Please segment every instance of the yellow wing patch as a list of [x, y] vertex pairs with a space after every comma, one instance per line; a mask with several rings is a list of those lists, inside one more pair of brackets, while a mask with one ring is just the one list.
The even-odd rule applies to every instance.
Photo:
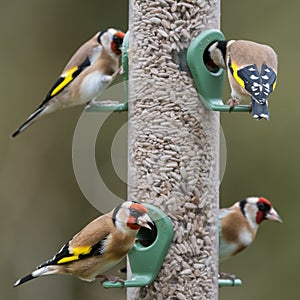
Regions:
[[275, 82], [273, 84], [273, 90], [275, 90], [277, 84], [277, 80], [275, 80]]
[[63, 74], [64, 78], [60, 84], [56, 86], [53, 90], [50, 95], [52, 97], [56, 95], [58, 93], [67, 85], [74, 79], [73, 74], [79, 69], [78, 66], [75, 66], [75, 67], [67, 71]]
[[82, 247], [78, 247], [72, 248], [72, 256], [68, 256], [64, 257], [58, 261], [57, 260], [57, 264], [61, 264], [73, 261], [79, 260], [81, 255], [86, 255], [90, 253], [92, 249], [92, 247], [90, 246], [86, 246]]
[[238, 71], [238, 66], [234, 63], [235, 62], [231, 60], [231, 64], [230, 66], [232, 70], [232, 74], [235, 79], [241, 87], [245, 88], [245, 84], [242, 78], [239, 77], [237, 73]]
[[57, 263], [57, 264], [61, 264], [69, 262], [78, 260], [79, 258], [79, 256], [78, 255], [74, 255], [74, 256], [67, 257], [60, 259]]

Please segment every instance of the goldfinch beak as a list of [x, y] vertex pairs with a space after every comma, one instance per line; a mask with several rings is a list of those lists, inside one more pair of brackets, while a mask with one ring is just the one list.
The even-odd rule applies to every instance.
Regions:
[[149, 228], [147, 229], [152, 230], [151, 225], [150, 227], [149, 223], [153, 225], [154, 225], [152, 220], [150, 218], [148, 214], [143, 214], [142, 216], [138, 217], [137, 222], [137, 224], [141, 226], [142, 227]]
[[274, 208], [273, 207], [267, 215], [266, 214], [266, 219], [279, 222], [281, 223], [283, 222], [281, 218]]

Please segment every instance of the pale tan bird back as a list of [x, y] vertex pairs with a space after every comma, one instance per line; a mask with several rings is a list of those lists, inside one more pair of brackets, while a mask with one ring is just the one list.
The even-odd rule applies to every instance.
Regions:
[[109, 234], [116, 229], [113, 223], [112, 218], [112, 212], [108, 213], [110, 214], [106, 214], [99, 217], [94, 220], [87, 225], [79, 232], [75, 235], [71, 241], [70, 246], [73, 247], [78, 247], [91, 246], [96, 244], [100, 241], [102, 240]]
[[83, 63], [87, 57], [90, 59], [92, 65], [88, 68], [94, 69], [91, 67], [93, 67], [99, 70], [104, 74], [111, 75], [118, 69], [119, 65], [118, 58], [115, 53], [109, 54], [107, 50], [101, 45], [99, 43], [97, 40], [99, 33], [97, 33], [92, 39], [88, 41], [79, 48], [72, 57], [63, 70], [62, 74], [67, 71]]
[[62, 74], [67, 71], [77, 66], [78, 66], [84, 62], [86, 58], [95, 55], [99, 56], [102, 48], [102, 46], [97, 42], [97, 37], [99, 33], [97, 33], [94, 37], [82, 45], [74, 54], [69, 61], [65, 67], [62, 72]]
[[[123, 256], [128, 249], [128, 244], [133, 244], [137, 233], [135, 230], [128, 229], [128, 231], [120, 231], [115, 225], [112, 218], [113, 214], [112, 212], [101, 216], [91, 222], [87, 225], [79, 232], [75, 235], [71, 241], [70, 246], [73, 247], [79, 247], [92, 246], [96, 244], [100, 241], [105, 239], [109, 234], [113, 237], [107, 240], [106, 246], [110, 248], [107, 252], [111, 252], [109, 250], [113, 249], [113, 253]], [[123, 227], [127, 227], [126, 223]]]
[[230, 45], [228, 55], [230, 55], [235, 64], [240, 68], [244, 67], [242, 66], [252, 65], [254, 61], [255, 61], [259, 70], [261, 69], [262, 64], [266, 63], [265, 64], [272, 68], [277, 75], [277, 65], [278, 67], [277, 55], [273, 49], [267, 45], [257, 43], [250, 41], [241, 40], [237, 40]]

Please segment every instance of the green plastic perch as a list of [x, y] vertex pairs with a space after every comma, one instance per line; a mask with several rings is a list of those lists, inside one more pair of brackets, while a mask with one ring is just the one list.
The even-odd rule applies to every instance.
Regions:
[[231, 287], [238, 286], [242, 286], [242, 281], [239, 279], [230, 280], [232, 279], [219, 279], [218, 282], [219, 287], [224, 287], [226, 286]]
[[[139, 242], [135, 243], [133, 248], [128, 255], [128, 257], [132, 273], [132, 278], [127, 280], [123, 283], [117, 282], [116, 283], [107, 281], [102, 284], [106, 288], [136, 287], [142, 287], [151, 284], [155, 279], [160, 270], [173, 238], [174, 233], [173, 229], [173, 225], [169, 217], [160, 209], [150, 204], [145, 204], [149, 211], [149, 215], [156, 227], [156, 235], [149, 246], [144, 246]], [[143, 230], [139, 232], [138, 239], [141, 240], [150, 241], [149, 236], [151, 237], [151, 231], [143, 228]]]
[[[198, 35], [191, 43], [187, 52], [187, 62], [197, 89], [200, 99], [208, 109], [215, 111], [228, 112], [230, 111], [230, 106], [223, 103], [222, 98], [224, 71], [223, 69], [217, 68], [216, 70], [210, 71], [205, 64], [204, 57], [205, 59], [205, 51], [207, 51], [207, 47], [214, 42], [225, 39], [223, 33], [215, 29], [209, 29]], [[231, 112], [250, 112], [250, 106], [248, 105], [235, 105]]]

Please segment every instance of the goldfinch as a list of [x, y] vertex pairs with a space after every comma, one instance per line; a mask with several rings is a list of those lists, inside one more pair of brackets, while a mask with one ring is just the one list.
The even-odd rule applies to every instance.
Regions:
[[119, 70], [119, 59], [124, 36], [123, 32], [112, 28], [99, 32], [88, 41], [80, 47], [67, 64], [62, 73], [58, 79], [50, 90], [41, 104], [29, 117], [12, 135], [13, 138], [23, 131], [41, 117], [45, 115], [61, 109], [76, 105], [87, 104], [94, 100], [112, 81]]
[[102, 273], [110, 269], [116, 264], [130, 251], [134, 244], [138, 231], [142, 226], [151, 229], [150, 225], [153, 224], [148, 214], [147, 208], [138, 202], [126, 201], [107, 214], [101, 216], [91, 222], [78, 233], [66, 244], [61, 249], [53, 258], [43, 263], [34, 271], [30, 274], [16, 281], [14, 285], [15, 287], [35, 278], [46, 275], [57, 274], [67, 274], [76, 276], [81, 279], [87, 281], [92, 281], [99, 277], [102, 281], [109, 280], [122, 282], [122, 279], [109, 275], [103, 275]]
[[227, 70], [228, 77], [231, 88], [231, 98], [228, 102], [231, 109], [242, 100], [246, 99], [250, 96], [251, 98], [252, 110], [252, 117], [256, 119], [261, 119], [261, 118], [269, 120], [270, 116], [268, 108], [268, 98], [271, 92], [275, 89], [277, 77], [277, 55], [273, 49], [266, 45], [256, 43], [251, 41], [241, 40], [232, 40], [228, 41], [219, 41], [212, 44], [208, 50], [211, 60], [209, 64], [214, 64], [219, 67]]
[[272, 206], [268, 199], [261, 197], [249, 197], [241, 201], [237, 202], [229, 208], [220, 209], [219, 214], [219, 218], [222, 228], [222, 233], [219, 242], [219, 261], [221, 262], [233, 256], [247, 248], [254, 240], [259, 226], [264, 220], [268, 220], [282, 222], [282, 221], [279, 215]]

